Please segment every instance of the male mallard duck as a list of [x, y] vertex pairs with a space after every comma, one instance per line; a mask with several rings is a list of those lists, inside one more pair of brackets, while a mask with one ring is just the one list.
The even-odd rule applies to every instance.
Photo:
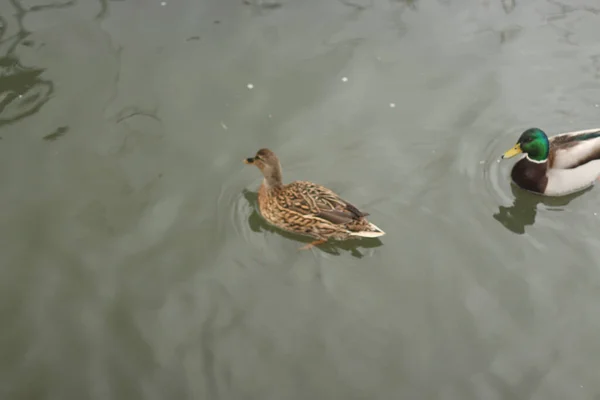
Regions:
[[260, 149], [254, 157], [245, 159], [245, 163], [257, 166], [262, 172], [264, 179], [258, 192], [258, 198], [260, 213], [270, 223], [286, 231], [311, 237], [318, 239], [300, 249], [308, 249], [316, 245], [324, 243], [330, 238], [341, 240], [359, 237], [372, 238], [382, 236], [384, 232], [365, 218], [368, 214], [360, 211], [354, 206], [341, 198], [334, 192], [320, 185], [306, 181], [297, 181], [283, 185], [282, 179], [281, 165], [277, 156], [270, 149]]
[[502, 159], [509, 158], [521, 153], [525, 153], [524, 157], [514, 165], [511, 175], [512, 180], [520, 187], [527, 190], [548, 196], [560, 196], [573, 193], [591, 186], [600, 175], [600, 129], [593, 129], [559, 134], [550, 138], [539, 128], [530, 128], [522, 133], [515, 146], [503, 154]]

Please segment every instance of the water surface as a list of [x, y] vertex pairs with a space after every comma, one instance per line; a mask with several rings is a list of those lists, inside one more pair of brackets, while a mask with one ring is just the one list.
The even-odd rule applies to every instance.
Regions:
[[[566, 199], [543, 200], [512, 187], [508, 179], [512, 161], [497, 162], [524, 129], [537, 125], [551, 134], [600, 126], [600, 9], [594, 0], [481, 0], [207, 1], [11, 0], [0, 3], [0, 294], [0, 398], [5, 399], [457, 399], [600, 399], [599, 228], [600, 194], [597, 188]], [[306, 252], [296, 251], [307, 240], [268, 227], [257, 212], [258, 171], [241, 163], [263, 146], [273, 149], [282, 160], [285, 180], [306, 179], [326, 185], [365, 211], [388, 234], [377, 241], [328, 244]]]

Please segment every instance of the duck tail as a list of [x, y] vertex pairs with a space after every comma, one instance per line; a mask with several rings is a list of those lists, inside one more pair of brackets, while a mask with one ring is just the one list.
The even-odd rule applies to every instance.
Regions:
[[369, 224], [367, 228], [361, 231], [355, 232], [350, 232], [350, 236], [355, 236], [369, 238], [374, 238], [379, 237], [385, 235], [385, 232], [378, 227], [374, 224], [369, 222]]

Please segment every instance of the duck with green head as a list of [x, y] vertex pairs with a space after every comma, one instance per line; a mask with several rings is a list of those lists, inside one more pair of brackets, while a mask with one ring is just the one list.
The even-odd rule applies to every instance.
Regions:
[[514, 147], [503, 154], [502, 159], [510, 158], [520, 154], [525, 154], [513, 167], [511, 174], [512, 181], [523, 189], [548, 196], [560, 196], [570, 194], [584, 189], [592, 185], [600, 175], [600, 129], [592, 129], [565, 133], [553, 136], [549, 138], [540, 128], [530, 128], [522, 133]]

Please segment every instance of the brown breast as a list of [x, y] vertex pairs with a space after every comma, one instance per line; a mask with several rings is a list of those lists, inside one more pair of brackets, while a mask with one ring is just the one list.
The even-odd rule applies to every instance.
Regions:
[[512, 169], [511, 178], [519, 187], [533, 192], [544, 193], [546, 188], [548, 179], [546, 175], [548, 163], [537, 163], [530, 161], [526, 158], [521, 159], [523, 160], [518, 161]]

